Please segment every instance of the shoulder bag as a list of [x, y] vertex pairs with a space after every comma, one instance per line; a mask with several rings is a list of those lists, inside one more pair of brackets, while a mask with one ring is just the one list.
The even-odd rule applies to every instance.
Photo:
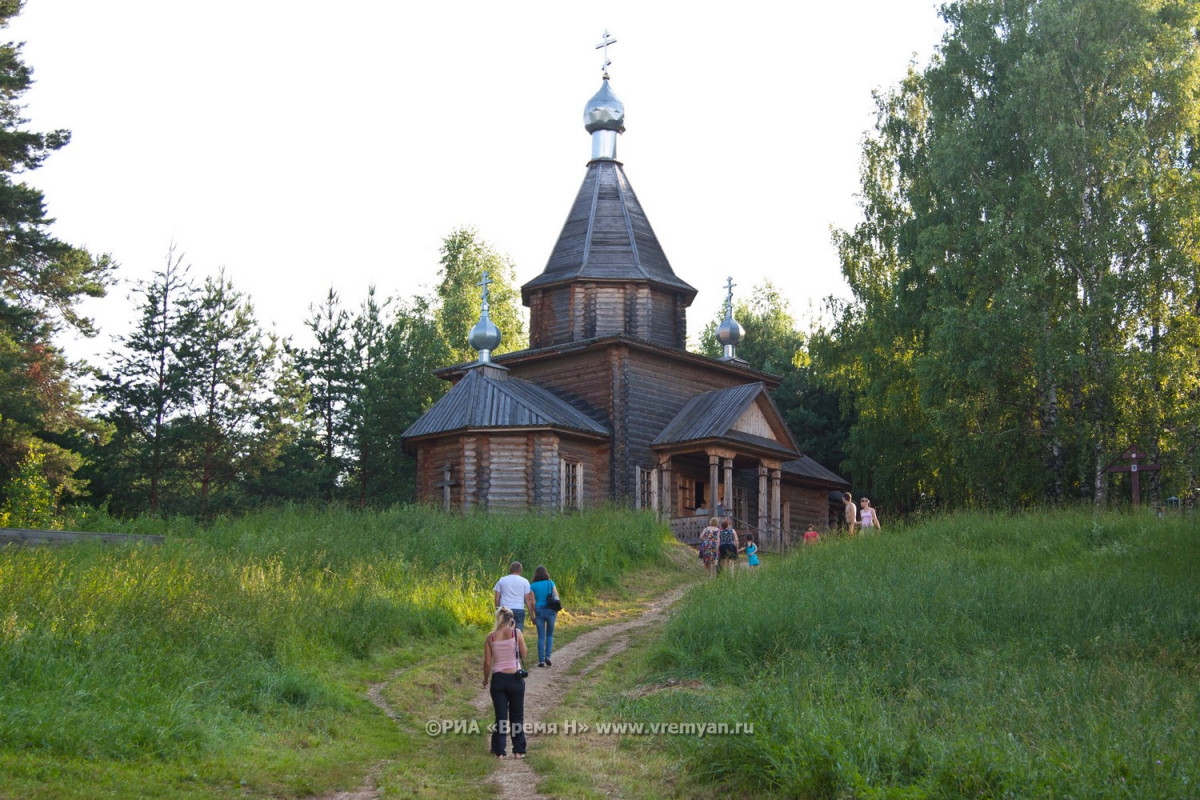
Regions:
[[517, 666], [516, 677], [522, 680], [526, 679], [529, 675], [528, 671], [524, 669], [522, 665], [519, 651], [519, 647], [516, 642], [515, 630], [512, 640], [513, 640]]

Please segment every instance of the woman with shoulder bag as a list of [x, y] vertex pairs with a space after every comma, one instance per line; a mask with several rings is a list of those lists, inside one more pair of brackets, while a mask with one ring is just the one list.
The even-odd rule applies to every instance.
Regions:
[[732, 571], [736, 565], [739, 548], [737, 533], [733, 528], [733, 519], [727, 515], [723, 521], [723, 526], [718, 535], [719, 542], [718, 551], [719, 560], [718, 565], [718, 571], [727, 568]]
[[551, 579], [545, 566], [538, 566], [531, 587], [535, 600], [535, 619], [538, 638], [538, 667], [552, 667], [551, 658], [554, 629], [558, 610], [562, 609], [556, 586]]
[[502, 605], [496, 610], [494, 630], [486, 637], [484, 646], [483, 687], [489, 687], [495, 713], [495, 724], [491, 738], [491, 752], [499, 758], [505, 758], [506, 734], [511, 733], [513, 752], [516, 758], [525, 758], [526, 742], [523, 721], [523, 708], [525, 685], [521, 663], [527, 652], [523, 632], [516, 627], [513, 612]]

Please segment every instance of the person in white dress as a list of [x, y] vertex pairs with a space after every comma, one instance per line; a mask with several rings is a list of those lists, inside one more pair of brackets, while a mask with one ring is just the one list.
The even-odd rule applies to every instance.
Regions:
[[871, 528], [880, 529], [880, 522], [878, 513], [866, 497], [860, 499], [860, 516], [859, 527], [866, 529]]

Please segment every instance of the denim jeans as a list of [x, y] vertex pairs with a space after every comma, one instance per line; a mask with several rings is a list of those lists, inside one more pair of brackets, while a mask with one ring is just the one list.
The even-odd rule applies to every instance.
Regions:
[[526, 612], [524, 608], [512, 609], [512, 613], [514, 618], [515, 627], [520, 630], [523, 630]]
[[537, 631], [538, 659], [539, 663], [550, 659], [552, 650], [554, 629], [556, 620], [557, 612], [546, 607], [536, 607], [535, 612], [535, 620]]
[[514, 675], [495, 671], [491, 676], [490, 691], [495, 713], [495, 726], [491, 735], [491, 752], [496, 755], [504, 755], [506, 748], [506, 734], [512, 733], [513, 753], [525, 753], [527, 744], [524, 730], [523, 713], [525, 682]]

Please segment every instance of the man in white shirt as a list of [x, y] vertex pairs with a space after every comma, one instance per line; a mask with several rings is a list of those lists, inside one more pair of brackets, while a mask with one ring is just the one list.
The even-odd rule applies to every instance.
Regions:
[[531, 589], [529, 581], [521, 575], [523, 568], [521, 562], [515, 561], [510, 564], [510, 573], [498, 580], [494, 587], [494, 603], [496, 607], [504, 606], [512, 610], [517, 628], [523, 630], [523, 625], [527, 609], [531, 617], [534, 613], [535, 605], [535, 597]]

